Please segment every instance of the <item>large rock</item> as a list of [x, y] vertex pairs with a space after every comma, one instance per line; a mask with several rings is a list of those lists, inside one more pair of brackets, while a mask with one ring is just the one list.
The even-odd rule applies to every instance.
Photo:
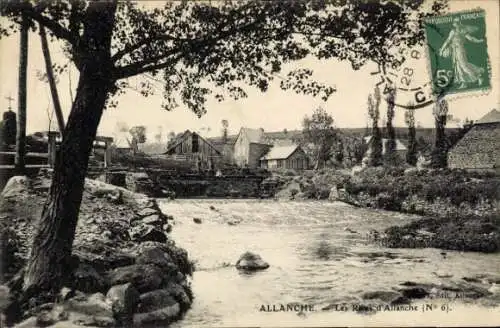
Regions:
[[1, 192], [1, 196], [5, 198], [13, 198], [17, 197], [22, 196], [28, 192], [30, 188], [30, 183], [29, 179], [25, 176], [12, 176], [8, 181]]
[[77, 268], [73, 273], [73, 278], [71, 281], [71, 286], [73, 289], [88, 293], [103, 292], [109, 287], [106, 281], [93, 267], [88, 264], [84, 263], [80, 263]]
[[158, 210], [155, 209], [150, 207], [145, 207], [147, 208], [144, 208], [139, 211], [138, 211], [137, 215], [141, 218], [156, 214], [158, 214]]
[[188, 259], [188, 255], [187, 251], [179, 247], [175, 246], [175, 244], [172, 240], [168, 240], [167, 243], [163, 243], [151, 241], [143, 242], [136, 246], [131, 252], [137, 257], [141, 254], [147, 249], [154, 248], [158, 248], [168, 254], [175, 264], [183, 274], [187, 275], [191, 275], [194, 269], [193, 263]]
[[151, 225], [144, 224], [140, 224], [133, 227], [128, 230], [131, 241], [141, 242], [150, 241], [161, 242], [163, 243], [167, 241], [167, 237], [163, 231]]
[[165, 220], [161, 215], [156, 214], [152, 214], [141, 219], [141, 222], [144, 224], [151, 225], [153, 226], [162, 228], [163, 224], [167, 223], [166, 222], [166, 218]]
[[151, 326], [166, 326], [179, 318], [181, 313], [179, 304], [177, 303], [152, 311], [144, 313], [139, 313], [135, 314], [133, 318], [133, 322], [134, 326], [138, 327]]
[[111, 285], [117, 285], [121, 284], [132, 283], [137, 290], [142, 293], [160, 288], [163, 282], [163, 272], [156, 265], [148, 264], [136, 264], [133, 265], [117, 268], [108, 272], [107, 277]]
[[252, 271], [267, 269], [270, 265], [262, 259], [260, 255], [249, 252], [245, 252], [239, 259], [236, 264], [236, 268], [241, 270]]
[[193, 297], [193, 296], [189, 289], [184, 287], [179, 284], [173, 282], [169, 282], [165, 287], [164, 289], [180, 304], [182, 310], [184, 311], [188, 309], [191, 304]]
[[139, 293], [131, 283], [114, 286], [109, 290], [106, 296], [107, 302], [111, 304], [113, 315], [117, 322], [121, 326], [125, 326], [133, 322], [133, 316], [135, 312], [140, 301], [140, 297]]
[[78, 244], [73, 247], [73, 255], [76, 255], [79, 259], [80, 263], [88, 264], [99, 272], [103, 272], [112, 269], [133, 264], [135, 261], [134, 257], [117, 249], [95, 241], [93, 244]]
[[106, 302], [106, 297], [101, 293], [96, 293], [88, 296], [84, 295], [78, 297], [74, 297], [64, 302], [65, 309], [70, 312], [75, 312], [93, 316], [110, 317], [113, 315], [112, 310], [111, 303]]
[[141, 250], [136, 258], [136, 264], [152, 264], [158, 267], [166, 274], [172, 273], [173, 274], [178, 271], [178, 267], [175, 265], [173, 260], [169, 254], [163, 248], [157, 247], [153, 247], [149, 248], [145, 248], [141, 249]]
[[366, 292], [361, 295], [362, 299], [367, 300], [373, 300], [375, 299], [380, 300], [386, 303], [394, 304], [398, 304], [409, 303], [409, 299], [402, 295], [401, 293], [393, 291], [374, 291], [370, 292]]
[[139, 313], [151, 312], [157, 310], [174, 305], [178, 303], [168, 290], [164, 289], [160, 289], [149, 292], [140, 295], [140, 302], [138, 310]]

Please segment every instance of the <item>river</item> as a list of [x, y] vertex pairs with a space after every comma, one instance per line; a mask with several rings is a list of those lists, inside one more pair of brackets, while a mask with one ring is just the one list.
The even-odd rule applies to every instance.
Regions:
[[[441, 323], [466, 322], [468, 310], [476, 319], [471, 324], [478, 324], [494, 315], [498, 318], [500, 306], [490, 306], [500, 303], [497, 294], [488, 300], [487, 306], [465, 300], [453, 300], [451, 311], [416, 312], [403, 315], [389, 311], [369, 315], [335, 310], [332, 304], [348, 303], [353, 304], [359, 303], [361, 294], [367, 291], [390, 290], [404, 281], [443, 284], [459, 280], [463, 277], [484, 273], [500, 273], [500, 254], [467, 253], [447, 251], [445, 258], [438, 249], [390, 249], [369, 243], [365, 235], [372, 229], [381, 230], [391, 225], [407, 223], [419, 217], [411, 215], [377, 210], [357, 208], [338, 202], [278, 202], [271, 200], [228, 200], [183, 199], [172, 201], [160, 201], [162, 210], [176, 218], [172, 235], [177, 244], [187, 250], [196, 267], [192, 282], [195, 299], [191, 308], [182, 321], [175, 324], [175, 328], [201, 326], [280, 326], [357, 325], [406, 324], [411, 314], [411, 322], [417, 324]], [[271, 265], [269, 269], [251, 274], [240, 273], [234, 266], [240, 255], [247, 251], [255, 252]], [[314, 307], [314, 312], [274, 312], [260, 311], [263, 307], [291, 303], [304, 304]], [[193, 223], [193, 218], [201, 218], [202, 224]]]

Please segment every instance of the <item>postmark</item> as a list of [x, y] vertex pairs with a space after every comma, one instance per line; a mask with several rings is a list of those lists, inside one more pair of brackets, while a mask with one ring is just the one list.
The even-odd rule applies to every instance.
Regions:
[[423, 65], [422, 64], [426, 59], [426, 50], [424, 46], [415, 46], [417, 47], [407, 48], [401, 47], [398, 51], [401, 56], [405, 58], [404, 63], [392, 63], [384, 65], [378, 63], [378, 70], [371, 75], [379, 75], [379, 79], [376, 84], [381, 90], [383, 94], [387, 94], [392, 90], [396, 90], [395, 105], [404, 109], [414, 109], [423, 108], [433, 103], [435, 99], [432, 92], [432, 84], [429, 78], [429, 74], [424, 70], [420, 69]]
[[451, 13], [441, 16], [431, 17], [424, 20], [424, 25], [427, 42], [427, 49], [432, 85], [432, 94], [440, 96], [489, 90], [491, 86], [491, 79], [486, 36], [485, 10], [476, 9], [471, 11]]

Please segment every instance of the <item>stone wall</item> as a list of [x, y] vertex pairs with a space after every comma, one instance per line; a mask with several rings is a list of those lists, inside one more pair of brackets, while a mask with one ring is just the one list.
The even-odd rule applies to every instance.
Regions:
[[160, 185], [163, 190], [175, 192], [175, 196], [180, 198], [193, 197], [204, 197], [217, 198], [221, 197], [240, 198], [254, 198], [261, 197], [261, 183], [264, 179], [260, 177], [206, 177], [202, 179], [188, 179], [163, 177], [160, 181]]

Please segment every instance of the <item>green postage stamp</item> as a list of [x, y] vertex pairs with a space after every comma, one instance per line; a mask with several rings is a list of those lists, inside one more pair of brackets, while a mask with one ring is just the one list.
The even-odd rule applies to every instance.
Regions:
[[473, 11], [453, 13], [442, 16], [428, 18], [424, 22], [428, 49], [433, 90], [434, 95], [442, 95], [451, 94], [475, 91], [485, 91], [491, 88], [489, 63], [486, 38], [485, 11], [478, 9]]

